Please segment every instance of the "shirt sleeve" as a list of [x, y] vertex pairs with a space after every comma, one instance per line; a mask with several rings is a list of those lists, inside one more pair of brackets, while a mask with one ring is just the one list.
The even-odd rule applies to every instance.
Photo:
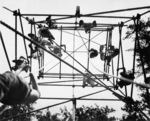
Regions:
[[25, 104], [34, 103], [38, 98], [39, 100], [40, 94], [40, 92], [36, 90], [32, 89], [32, 90], [29, 95], [25, 101]]

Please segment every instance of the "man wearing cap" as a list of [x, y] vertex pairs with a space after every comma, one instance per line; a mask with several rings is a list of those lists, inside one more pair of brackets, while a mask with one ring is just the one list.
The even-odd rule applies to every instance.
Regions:
[[[42, 49], [37, 46], [33, 44], [29, 44], [29, 46], [31, 50], [31, 56], [28, 57], [32, 58], [31, 57], [35, 59], [38, 59], [38, 57], [41, 57], [43, 53], [43, 49]], [[45, 48], [46, 48], [46, 44], [48, 46], [51, 46], [52, 43], [51, 42], [40, 37], [38, 37], [35, 35], [31, 33], [27, 35], [34, 41], [37, 42], [42, 46]]]
[[[27, 71], [29, 67], [30, 66], [26, 64], [24, 60], [23, 62], [23, 58], [20, 57], [20, 60], [17, 61], [16, 59], [15, 63], [20, 62], [19, 66], [18, 64], [15, 73], [8, 71], [2, 74], [0, 74], [0, 103], [1, 101], [4, 105], [8, 105], [25, 104], [29, 104], [34, 102], [40, 97], [40, 93], [38, 87], [38, 86], [32, 73], [29, 74], [31, 83], [31, 85], [29, 85], [25, 79], [19, 76], [19, 74], [23, 71]], [[22, 60], [22, 64], [21, 62]]]

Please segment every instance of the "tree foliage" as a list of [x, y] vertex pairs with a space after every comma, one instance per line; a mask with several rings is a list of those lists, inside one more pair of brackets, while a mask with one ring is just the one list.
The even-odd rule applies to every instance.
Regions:
[[[25, 113], [27, 113], [34, 109], [32, 104], [28, 105], [22, 105], [24, 104], [20, 105], [8, 106], [4, 109], [6, 110], [0, 115], [0, 119], [3, 120], [8, 118], [11, 117], [13, 117], [7, 120], [10, 121], [30, 121], [30, 120], [33, 115], [34, 114], [28, 114], [23, 116], [17, 117], [15, 116]], [[3, 106], [5, 105], [1, 106], [1, 109]]]
[[[96, 107], [90, 106], [91, 107], [86, 106], [88, 107], [83, 106], [79, 108], [76, 109], [75, 120], [78, 121], [114, 121], [117, 119], [114, 117], [109, 117], [108, 115], [113, 112], [114, 112], [116, 111], [112, 108], [107, 107], [109, 106], [104, 107], [100, 107], [97, 105], [94, 106]], [[60, 113], [56, 113], [52, 115], [50, 111], [49, 110], [48, 108], [44, 114], [44, 111], [40, 111], [35, 114], [38, 120], [39, 121], [73, 121], [72, 113], [68, 111], [66, 107], [62, 108], [64, 109], [60, 108]]]
[[125, 104], [124, 108], [121, 109], [129, 114], [125, 115], [124, 116], [123, 114], [122, 119], [121, 121], [147, 121], [147, 117], [146, 119], [147, 115], [145, 118], [145, 113], [143, 113], [143, 111], [142, 106], [140, 101], [135, 101], [134, 104], [130, 105], [129, 104]]
[[[134, 41], [134, 42], [139, 40], [139, 46], [137, 41], [136, 44], [137, 42], [136, 46], [136, 50], [135, 53], [136, 51], [137, 62], [138, 64], [136, 65], [138, 74], [140, 75], [143, 74], [142, 65], [141, 61], [142, 62], [143, 61], [144, 68], [146, 73], [150, 73], [150, 52], [149, 54], [150, 50], [150, 18], [146, 19], [148, 20], [139, 20], [138, 24], [137, 25], [133, 24], [128, 26], [127, 29], [128, 29], [126, 33], [125, 39], [128, 39]], [[136, 29], [138, 32], [138, 39], [136, 36]], [[130, 49], [128, 50], [134, 50], [134, 48]], [[137, 29], [138, 26], [138, 31]], [[141, 55], [141, 59], [140, 57]]]
[[[134, 43], [136, 40], [136, 59], [137, 63], [136, 68], [136, 74], [137, 72], [138, 76], [143, 75], [143, 68], [146, 75], [147, 77], [150, 73], [150, 18], [146, 19], [148, 20], [139, 20], [138, 23], [134, 24], [128, 26], [128, 32], [127, 30], [125, 39], [129, 39], [133, 41]], [[139, 95], [140, 99], [139, 101], [135, 101], [134, 104], [131, 105], [125, 104], [124, 108], [121, 109], [125, 111], [129, 114], [125, 116], [123, 116], [122, 121], [145, 121], [150, 120], [150, 95], [148, 89], [146, 91], [145, 88], [139, 87], [139, 88], [141, 92]], [[143, 80], [143, 82], [148, 83], [148, 81], [147, 80]], [[134, 48], [130, 49], [128, 50], [134, 50]], [[139, 44], [138, 42], [139, 39]]]
[[[35, 112], [31, 114], [29, 113], [29, 114], [18, 117], [18, 115], [22, 114], [27, 113], [33, 110], [34, 110], [33, 105], [31, 104], [29, 105], [18, 105], [10, 106], [6, 109], [5, 110], [0, 116], [0, 118], [1, 120], [6, 119], [9, 121], [31, 121], [31, 120], [33, 117], [37, 119], [39, 121], [73, 121], [73, 119], [72, 112], [69, 112], [67, 109], [67, 107], [61, 108], [60, 109], [60, 113], [51, 114], [50, 110], [49, 108], [45, 110], [40, 110]], [[76, 121], [114, 121], [117, 119], [114, 117], [109, 117], [109, 114], [114, 112], [116, 111], [112, 108], [107, 107], [109, 106], [101, 107], [99, 107], [99, 106], [95, 104], [95, 106], [89, 106], [91, 107], [85, 106], [87, 107], [83, 106], [81, 107], [76, 109], [76, 112], [75, 117]], [[12, 117], [13, 118], [11, 118], [8, 117]]]
[[46, 109], [45, 113], [44, 111], [39, 111], [35, 114], [38, 121], [74, 121], [72, 119], [72, 115], [71, 114], [67, 109], [65, 106], [64, 109], [60, 108], [60, 113], [56, 113], [52, 115], [49, 109]]
[[92, 107], [87, 107], [83, 106], [79, 108], [76, 109], [76, 121], [111, 121], [115, 120], [115, 117], [108, 117], [108, 113], [109, 114], [115, 111], [113, 108], [109, 108], [108, 106], [104, 107], [99, 107], [97, 104], [96, 107], [90, 106]]

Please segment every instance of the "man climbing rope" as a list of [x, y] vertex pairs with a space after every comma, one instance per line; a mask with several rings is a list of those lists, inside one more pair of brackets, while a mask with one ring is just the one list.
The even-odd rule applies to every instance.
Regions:
[[23, 62], [18, 66], [17, 65], [18, 69], [15, 72], [15, 73], [8, 71], [2, 74], [0, 74], [0, 103], [1, 101], [4, 105], [8, 105], [25, 104], [29, 104], [34, 102], [40, 97], [40, 93], [38, 87], [38, 86], [32, 73], [29, 74], [31, 83], [31, 85], [27, 83], [27, 81], [23, 78], [18, 75], [23, 71], [26, 71], [29, 67], [30, 66]]

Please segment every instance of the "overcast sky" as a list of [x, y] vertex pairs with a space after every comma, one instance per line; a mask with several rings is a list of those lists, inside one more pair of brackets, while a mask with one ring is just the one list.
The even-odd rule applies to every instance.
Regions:
[[[4, 22], [13, 27], [15, 27], [15, 21], [13, 14], [9, 11], [2, 7], [6, 7], [12, 10], [16, 10], [20, 9], [21, 13], [25, 13], [32, 14], [32, 13], [39, 14], [69, 14], [74, 15], [76, 10], [76, 6], [80, 6], [80, 10], [81, 14], [86, 14], [106, 11], [122, 9], [147, 6], [150, 5], [150, 0], [139, 0], [141, 1], [135, 0], [0, 0], [0, 19]], [[74, 96], [77, 97], [81, 96], [104, 89], [94, 88], [87, 88], [83, 89], [82, 87], [78, 88], [78, 87], [73, 90], [72, 87], [40, 87], [41, 92], [43, 97], [58, 97], [71, 98], [74, 92]], [[1, 25], [0, 26], [0, 30], [2, 33], [3, 37], [11, 64], [13, 65], [12, 60], [14, 60], [15, 56], [14, 42], [15, 38], [14, 33]], [[120, 107], [125, 104], [121, 102], [116, 102], [94, 101], [77, 101], [77, 107], [82, 105], [89, 106], [96, 104], [100, 105], [98, 106], [103, 106], [107, 105], [117, 110], [116, 112], [119, 118], [121, 116]], [[1, 42], [0, 43], [0, 53], [1, 57], [0, 62], [0, 72], [2, 73], [7, 70], [9, 70], [9, 68], [3, 49]], [[127, 19], [102, 19], [93, 18], [95, 19], [86, 18], [82, 18], [83, 21], [91, 22], [95, 20], [99, 23], [118, 23]], [[64, 32], [62, 38], [63, 36], [63, 43], [66, 44], [68, 51], [71, 51], [73, 46], [73, 35], [68, 34]], [[36, 108], [41, 108], [53, 104], [58, 103], [63, 101], [53, 100], [43, 100], [39, 99], [37, 102]], [[137, 13], [143, 13], [149, 9], [143, 9], [143, 10], [124, 12], [117, 13], [113, 14], [105, 14], [108, 15], [114, 15], [131, 17], [137, 15]], [[99, 98], [103, 99], [107, 98], [108, 99], [115, 98], [110, 91], [105, 91], [101, 94], [97, 94], [87, 98]], [[47, 60], [46, 58], [45, 63], [51, 62], [50, 65], [46, 66], [45, 71], [52, 67], [59, 62], [59, 61], [51, 56], [47, 56]], [[86, 67], [86, 63], [87, 59], [85, 55], [76, 53], [74, 57]], [[18, 37], [19, 42], [18, 43], [18, 57], [22, 55], [24, 56], [26, 52], [22, 49], [23, 43], [22, 38]], [[100, 44], [104, 44], [106, 39], [106, 32], [99, 36], [92, 40]], [[103, 70], [103, 66], [101, 62], [99, 56], [91, 61], [98, 69]], [[118, 29], [114, 29], [113, 34], [113, 43], [117, 48], [119, 39]], [[132, 67], [132, 55], [129, 60], [129, 53], [125, 53], [125, 63], [130, 70]], [[26, 37], [30, 30], [30, 26], [26, 20], [23, 20], [23, 25]], [[59, 45], [60, 35], [60, 31], [53, 30], [55, 31], [51, 31], [55, 38], [55, 40]], [[84, 45], [80, 38], [76, 37], [75, 40], [75, 48], [77, 48], [81, 45]], [[128, 48], [133, 47], [133, 43], [128, 44], [130, 41], [122, 43], [124, 48]], [[62, 72], [72, 72], [71, 68], [64, 65], [63, 66]], [[38, 68], [38, 64], [37, 60], [34, 60], [34, 65], [33, 72], [36, 72]], [[54, 111], [58, 112], [59, 108], [64, 106], [62, 105], [52, 108], [52, 112]], [[91, 48], [92, 47], [98, 50], [100, 45], [95, 44], [91, 44]], [[90, 66], [90, 70], [94, 73], [99, 73], [94, 67]], [[89, 35], [84, 32], [79, 33], [84, 37], [88, 39]], [[37, 82], [48, 81], [53, 81], [53, 79], [41, 79]], [[43, 20], [47, 17], [35, 17], [35, 20]], [[71, 108], [73, 103], [67, 103], [63, 104]], [[72, 60], [68, 58], [68, 59], [64, 60], [72, 65]], [[58, 71], [59, 67], [56, 65], [56, 69], [52, 69], [51, 72]], [[64, 22], [70, 22], [75, 21], [75, 19], [68, 19]], [[91, 33], [91, 38], [98, 34], [98, 33]], [[87, 49], [84, 47], [80, 49], [81, 51]], [[64, 52], [62, 59], [66, 57]], [[76, 63], [74, 66], [80, 69]], [[137, 94], [134, 93], [134, 97], [137, 98]], [[80, 70], [84, 73], [84, 68]], [[20, 31], [20, 22], [18, 25]], [[31, 16], [28, 18], [34, 18]], [[69, 31], [72, 33], [74, 31]], [[125, 32], [125, 28], [124, 30], [123, 32]], [[104, 82], [108, 84], [110, 83]], [[78, 83], [81, 84], [83, 83]]]

